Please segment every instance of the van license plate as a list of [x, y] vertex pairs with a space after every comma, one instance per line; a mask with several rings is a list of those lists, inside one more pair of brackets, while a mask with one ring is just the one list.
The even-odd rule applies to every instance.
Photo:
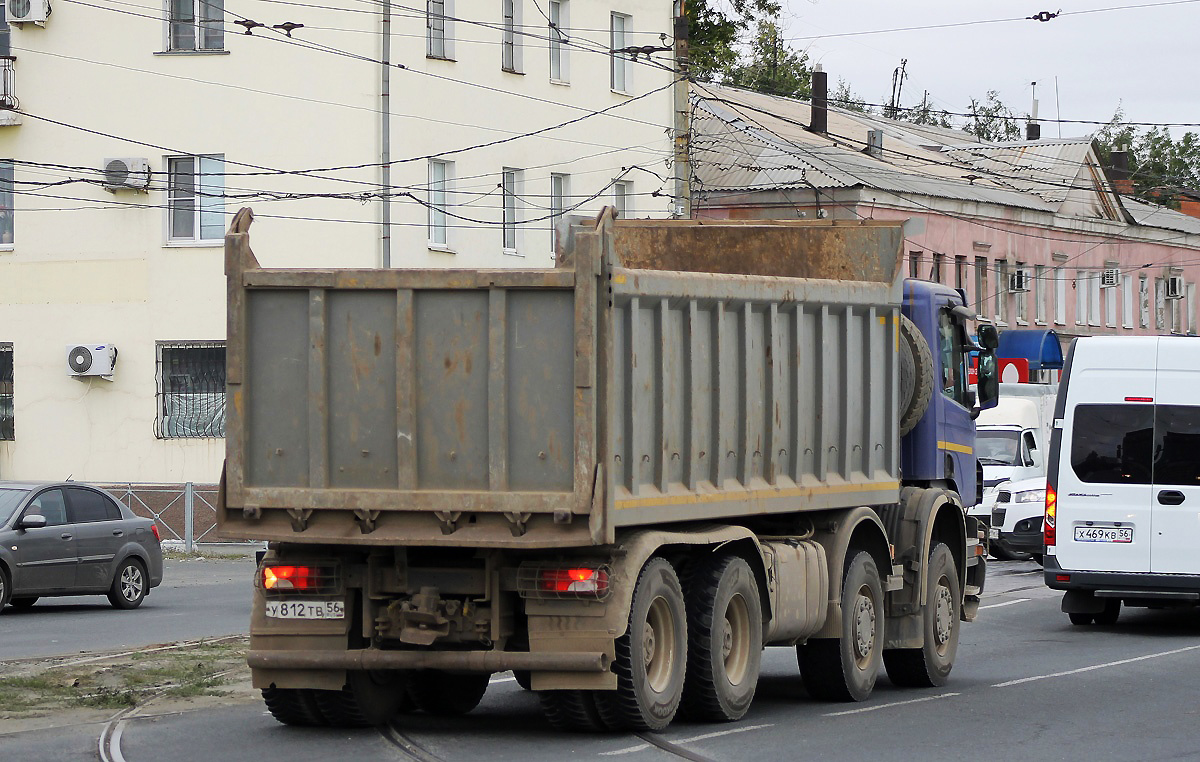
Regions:
[[343, 600], [269, 600], [265, 602], [266, 608], [266, 616], [270, 618], [291, 619], [341, 619], [345, 616]]
[[1082, 527], [1076, 526], [1074, 530], [1074, 540], [1080, 542], [1132, 543], [1133, 527]]

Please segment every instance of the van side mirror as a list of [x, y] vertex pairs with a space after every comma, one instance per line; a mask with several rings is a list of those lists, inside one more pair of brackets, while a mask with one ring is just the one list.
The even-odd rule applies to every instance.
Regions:
[[45, 516], [40, 514], [26, 514], [19, 522], [17, 528], [23, 530], [44, 528], [47, 524]]

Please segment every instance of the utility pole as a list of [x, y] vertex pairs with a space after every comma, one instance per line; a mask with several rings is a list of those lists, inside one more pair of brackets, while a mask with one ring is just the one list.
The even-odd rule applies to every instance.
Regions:
[[692, 218], [691, 184], [690, 179], [690, 112], [688, 71], [689, 67], [688, 56], [688, 23], [685, 12], [685, 0], [679, 0], [674, 25], [675, 51], [675, 82], [673, 86], [674, 110], [674, 151], [675, 189], [672, 216], [687, 219]]

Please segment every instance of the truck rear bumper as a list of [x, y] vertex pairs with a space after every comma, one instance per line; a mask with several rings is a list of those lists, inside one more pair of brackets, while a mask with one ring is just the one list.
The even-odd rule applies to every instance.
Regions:
[[488, 673], [515, 670], [568, 672], [607, 672], [611, 664], [610, 656], [601, 652], [544, 653], [489, 651], [438, 651], [361, 649], [342, 651], [293, 651], [251, 650], [247, 655], [247, 662], [251, 669], [290, 670], [358, 670], [431, 669]]

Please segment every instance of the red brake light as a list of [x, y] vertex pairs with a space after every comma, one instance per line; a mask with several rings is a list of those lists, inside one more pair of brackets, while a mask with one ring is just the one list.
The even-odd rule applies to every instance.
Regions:
[[1128, 396], [1124, 398], [1126, 402], [1144, 402], [1149, 403], [1154, 401], [1153, 397], [1135, 396]]
[[262, 582], [264, 589], [273, 590], [310, 590], [315, 589], [319, 586], [318, 579], [319, 571], [316, 567], [300, 566], [265, 566], [262, 571]]
[[601, 596], [607, 593], [609, 580], [607, 571], [603, 569], [581, 568], [571, 568], [569, 569], [543, 569], [541, 573], [540, 586], [543, 591], [558, 593], [589, 593]]
[[156, 540], [161, 543], [161, 538], [159, 530], [156, 523], [152, 523], [152, 532]]
[[1045, 498], [1044, 531], [1044, 544], [1048, 547], [1056, 545], [1056, 504], [1057, 500], [1055, 487], [1048, 483], [1047, 485]]

